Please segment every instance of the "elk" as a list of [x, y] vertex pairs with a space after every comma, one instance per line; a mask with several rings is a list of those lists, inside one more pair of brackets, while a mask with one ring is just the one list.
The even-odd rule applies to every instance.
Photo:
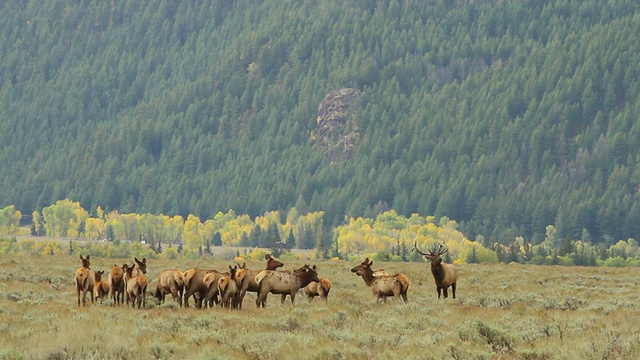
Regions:
[[239, 293], [239, 288], [238, 284], [236, 280], [236, 274], [238, 269], [237, 265], [233, 267], [229, 266], [229, 275], [220, 277], [217, 282], [217, 289], [220, 296], [221, 297], [220, 304], [221, 307], [225, 307], [230, 309], [235, 308], [239, 309], [238, 303]]
[[143, 260], [138, 260], [137, 257], [134, 257], [134, 260], [137, 266], [134, 270], [132, 274], [134, 276], [143, 275], [141, 274], [146, 274], [146, 258], [141, 259]]
[[172, 294], [173, 299], [182, 307], [182, 299], [184, 291], [184, 276], [181, 270], [175, 269], [165, 269], [158, 276], [158, 283], [155, 292], [155, 296], [161, 304], [165, 299], [165, 294]]
[[108, 282], [104, 281], [101, 280], [104, 273], [104, 271], [96, 271], [95, 273], [95, 277], [94, 294], [96, 301], [99, 297], [100, 298], [102, 304], [102, 302], [109, 292], [110, 287]]
[[325, 278], [320, 278], [319, 282], [312, 281], [308, 285], [304, 287], [304, 293], [308, 298], [310, 303], [314, 297], [319, 296], [321, 300], [322, 298], [327, 304], [328, 300], [328, 295], [331, 288], [331, 283], [329, 279]]
[[429, 260], [431, 265], [431, 271], [433, 275], [438, 295], [438, 299], [440, 299], [442, 290], [445, 300], [448, 296], [448, 287], [451, 286], [452, 290], [452, 298], [455, 298], [457, 279], [457, 272], [453, 265], [443, 263], [441, 256], [448, 251], [448, 247], [438, 244], [428, 253], [421, 252], [417, 246], [416, 241], [412, 250], [414, 250]]
[[134, 266], [130, 267], [126, 264], [122, 266], [126, 276], [124, 277], [127, 279], [126, 284], [126, 292], [127, 304], [130, 300], [131, 304], [131, 307], [135, 309], [136, 303], [138, 308], [142, 307], [146, 307], [146, 291], [148, 283], [146, 276], [140, 273], [136, 276], [134, 270], [136, 270]]
[[393, 296], [398, 297], [402, 297], [405, 303], [408, 302], [407, 293], [409, 285], [409, 280], [407, 276], [401, 273], [397, 273], [393, 275], [384, 275], [374, 276], [374, 271], [370, 268], [374, 263], [367, 258], [361, 264], [351, 269], [351, 271], [357, 275], [362, 277], [367, 285], [370, 286], [373, 293], [377, 298], [378, 303], [381, 300], [386, 303], [386, 297]]
[[254, 279], [260, 286], [256, 302], [257, 307], [265, 307], [268, 293], [277, 294], [281, 294], [281, 304], [283, 304], [287, 295], [290, 295], [292, 306], [294, 306], [295, 296], [298, 290], [306, 286], [312, 281], [320, 282], [320, 280], [317, 275], [316, 265], [310, 266], [306, 264], [304, 266], [291, 272], [289, 271], [262, 270]]
[[[239, 285], [239, 309], [241, 309], [243, 301], [245, 296], [248, 291], [258, 293], [260, 289], [259, 284], [255, 281], [255, 277], [261, 270], [256, 271], [250, 270], [246, 268], [246, 264], [243, 263], [243, 266], [237, 271], [236, 276], [236, 280]], [[273, 258], [270, 254], [266, 254], [265, 257], [267, 261], [265, 270], [275, 270], [283, 266], [283, 263]]]
[[112, 306], [115, 306], [117, 304], [122, 304], [124, 301], [125, 284], [124, 279], [124, 274], [122, 269], [118, 265], [114, 264], [108, 276], [108, 281], [113, 302]]
[[87, 255], [85, 259], [81, 254], [80, 258], [82, 265], [76, 272], [75, 276], [77, 295], [77, 299], [78, 307], [80, 307], [81, 299], [81, 292], [82, 294], [82, 302], [83, 306], [86, 306], [86, 295], [89, 291], [91, 299], [91, 303], [93, 304], [95, 300], [93, 291], [95, 284], [95, 272], [90, 269], [90, 255]]
[[209, 288], [204, 282], [204, 278], [207, 274], [218, 271], [214, 270], [205, 270], [193, 268], [183, 272], [184, 284], [184, 302], [183, 300], [184, 307], [189, 307], [189, 297], [194, 296], [196, 308], [201, 308]]
[[230, 276], [230, 273], [222, 273], [218, 271], [214, 270], [208, 273], [204, 276], [203, 281], [207, 289], [205, 297], [203, 306], [207, 307], [212, 308], [214, 303], [219, 305], [220, 301], [219, 295], [221, 296], [218, 286], [218, 281], [222, 278], [226, 276]]

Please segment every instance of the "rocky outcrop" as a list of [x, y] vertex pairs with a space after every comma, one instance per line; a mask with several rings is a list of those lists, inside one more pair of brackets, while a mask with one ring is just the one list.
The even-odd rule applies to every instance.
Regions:
[[357, 89], [344, 88], [339, 90], [330, 92], [320, 103], [318, 107], [317, 122], [313, 136], [314, 146], [322, 151], [327, 159], [332, 163], [349, 159], [353, 153], [355, 140], [358, 135], [358, 130], [357, 125], [354, 120], [354, 116], [357, 112], [360, 93]]

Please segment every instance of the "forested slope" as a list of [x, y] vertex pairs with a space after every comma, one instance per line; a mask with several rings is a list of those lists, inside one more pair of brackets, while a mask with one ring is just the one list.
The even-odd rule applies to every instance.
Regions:
[[[71, 198], [92, 211], [98, 207], [136, 213], [195, 214], [205, 219], [229, 209], [254, 216], [270, 210], [326, 211], [325, 226], [341, 224], [345, 216], [372, 216], [390, 207], [400, 214], [444, 215], [459, 222], [465, 235], [471, 239], [480, 234], [506, 243], [521, 234], [535, 243], [543, 239], [546, 225], [556, 225], [559, 236], [598, 242], [637, 237], [640, 225], [639, 111], [640, 103], [640, 3], [633, 1], [343, 1], [187, 1], [160, 0], [31, 2], [14, 0], [0, 4], [0, 207], [13, 204], [25, 214], [53, 204], [58, 199]], [[360, 95], [353, 117], [355, 139], [350, 157], [329, 162], [316, 140], [318, 105], [328, 93], [345, 88], [357, 89]]]

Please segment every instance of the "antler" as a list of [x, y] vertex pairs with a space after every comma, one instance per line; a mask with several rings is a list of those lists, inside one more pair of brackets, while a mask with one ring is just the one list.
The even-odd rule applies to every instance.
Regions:
[[434, 252], [433, 250], [432, 254], [438, 256], [445, 254], [448, 250], [448, 247], [444, 246], [443, 245], [438, 243], [438, 247], [437, 250], [434, 246]]
[[431, 255], [433, 254], [428, 254], [420, 251], [417, 246], [417, 242], [414, 242], [414, 245], [412, 250], [410, 251], [414, 251], [414, 250], [420, 254], [420, 255], [427, 256]]

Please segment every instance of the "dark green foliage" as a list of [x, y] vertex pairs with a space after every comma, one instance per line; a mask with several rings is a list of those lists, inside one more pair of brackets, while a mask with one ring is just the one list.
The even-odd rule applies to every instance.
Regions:
[[[455, 219], [470, 239], [480, 235], [506, 245], [519, 235], [537, 245], [543, 240], [546, 225], [556, 225], [558, 238], [580, 239], [585, 229], [592, 243], [636, 237], [640, 228], [640, 126], [637, 117], [640, 105], [640, 24], [637, 20], [640, 3], [632, 1], [458, 2], [380, 1], [359, 7], [352, 2], [255, 2], [147, 0], [120, 2], [112, 8], [110, 1], [79, 2], [48, 1], [36, 6], [24, 1], [5, 1], [0, 6], [0, 145], [0, 207], [13, 204], [26, 215], [66, 197], [81, 202], [84, 208], [136, 213], [193, 214], [205, 219], [228, 209], [254, 217], [273, 210], [325, 211], [325, 228], [341, 224], [345, 215], [373, 217], [390, 207], [406, 217], [412, 213]], [[327, 93], [344, 87], [358, 88], [362, 93], [354, 119], [358, 129], [351, 158], [330, 163], [314, 145], [318, 105]], [[301, 249], [320, 245], [323, 253], [330, 251], [331, 242], [302, 227], [297, 243]], [[254, 230], [249, 236], [251, 246], [266, 246], [274, 240]]]
[[213, 238], [211, 242], [212, 245], [217, 246], [222, 246], [222, 241], [221, 234], [217, 231], [216, 231], [213, 236]]

